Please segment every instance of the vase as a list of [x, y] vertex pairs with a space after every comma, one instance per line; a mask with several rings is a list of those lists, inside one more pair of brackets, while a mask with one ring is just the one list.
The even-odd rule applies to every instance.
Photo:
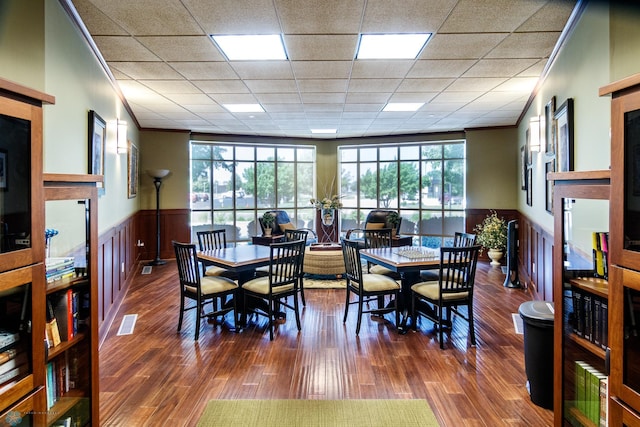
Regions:
[[272, 228], [268, 227], [265, 227], [264, 232], [264, 236], [267, 237], [271, 237], [272, 233]]
[[331, 208], [328, 209], [322, 208], [321, 213], [321, 217], [323, 225], [328, 226], [329, 226], [333, 225], [335, 217], [335, 209]]
[[502, 259], [503, 255], [503, 251], [499, 249], [489, 249], [488, 251], [488, 255], [491, 260], [490, 266], [497, 267], [501, 265], [500, 260]]

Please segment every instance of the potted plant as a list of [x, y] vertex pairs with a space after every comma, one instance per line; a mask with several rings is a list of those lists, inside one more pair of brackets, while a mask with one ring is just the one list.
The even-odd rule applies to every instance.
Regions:
[[507, 244], [507, 222], [502, 218], [498, 218], [496, 211], [491, 211], [491, 214], [486, 217], [481, 224], [479, 224], [473, 229], [477, 236], [478, 243], [488, 250], [488, 255], [491, 260], [491, 266], [499, 266], [502, 256]]
[[275, 222], [275, 216], [271, 213], [266, 211], [263, 215], [262, 219], [262, 223], [264, 226], [264, 233], [267, 237], [271, 236], [272, 232], [272, 227]]
[[394, 237], [396, 236], [398, 224], [401, 222], [401, 218], [398, 212], [393, 211], [388, 214], [386, 220], [389, 225], [391, 225], [392, 235]]

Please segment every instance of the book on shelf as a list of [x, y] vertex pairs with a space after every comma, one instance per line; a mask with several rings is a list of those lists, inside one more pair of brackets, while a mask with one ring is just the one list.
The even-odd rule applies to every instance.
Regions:
[[608, 412], [608, 377], [585, 361], [575, 361], [575, 408], [580, 412], [596, 426], [606, 425], [606, 421]]
[[4, 374], [9, 371], [18, 367], [21, 365], [28, 363], [28, 358], [27, 353], [23, 352], [19, 352], [15, 357], [1, 364], [0, 365], [0, 375]]
[[607, 278], [608, 276], [608, 232], [592, 232], [593, 260], [594, 273], [596, 277]]
[[17, 348], [10, 348], [0, 352], [0, 364], [3, 364], [8, 361], [14, 358], [18, 355], [19, 352]]
[[72, 339], [74, 335], [73, 326], [73, 289], [67, 289], [67, 290], [49, 295], [49, 300], [51, 304], [58, 328], [60, 337], [62, 341], [68, 341]]
[[591, 342], [601, 348], [606, 349], [608, 345], [608, 300], [599, 296], [583, 290], [577, 287], [572, 287], [572, 302], [573, 310], [572, 329], [575, 334]]
[[3, 349], [8, 348], [13, 345], [20, 340], [20, 334], [17, 332], [11, 331], [4, 329], [0, 329], [0, 351], [5, 350]]
[[74, 257], [58, 257], [56, 258], [47, 258], [45, 261], [45, 272], [47, 283], [50, 283], [67, 278], [73, 277], [75, 274]]
[[4, 373], [0, 374], [0, 387], [26, 373], [29, 372], [29, 367], [28, 363], [24, 363], [11, 369]]

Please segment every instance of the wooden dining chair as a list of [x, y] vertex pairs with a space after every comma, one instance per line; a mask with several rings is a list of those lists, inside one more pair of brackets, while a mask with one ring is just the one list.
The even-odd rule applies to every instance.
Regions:
[[[226, 233], [226, 229], [218, 229], [214, 230], [209, 230], [196, 232], [199, 250], [202, 251], [207, 250], [222, 249], [227, 246]], [[227, 277], [233, 280], [237, 280], [237, 274], [218, 266], [207, 266], [204, 270], [204, 276], [218, 276]]]
[[[276, 314], [280, 308], [285, 307], [294, 310], [298, 331], [301, 330], [299, 311], [298, 293], [302, 275], [303, 260], [305, 248], [305, 240], [298, 240], [286, 242], [270, 244], [270, 261], [267, 275], [254, 278], [242, 285], [244, 296], [244, 307], [251, 312], [268, 318], [269, 325], [270, 341], [274, 336], [274, 323]], [[287, 298], [293, 295], [293, 305], [289, 304]], [[251, 304], [251, 299], [258, 300], [258, 303]]]
[[[395, 311], [395, 316], [396, 328], [400, 323], [400, 314], [398, 308], [398, 302], [400, 286], [397, 282], [388, 276], [377, 274], [363, 274], [359, 243], [358, 241], [343, 239], [342, 244], [342, 249], [346, 272], [346, 295], [345, 310], [343, 319], [343, 323], [346, 323], [349, 306], [353, 304], [358, 304], [358, 317], [356, 329], [356, 335], [359, 335], [361, 324], [362, 314], [367, 313], [384, 315], [390, 311]], [[368, 304], [374, 300], [378, 301], [377, 308], [370, 308], [364, 311], [364, 303]], [[384, 306], [380, 301], [384, 302], [384, 296], [391, 295], [391, 307]], [[356, 300], [351, 302], [351, 293], [355, 294]]]
[[[453, 247], [459, 247], [472, 246], [476, 244], [476, 234], [461, 232], [455, 232], [454, 234]], [[439, 271], [434, 269], [435, 270], [422, 270], [420, 273], [421, 281], [433, 281], [438, 280], [439, 275]]]
[[[365, 230], [363, 231], [364, 239], [364, 248], [392, 248], [392, 230], [389, 228], [382, 228], [384, 229]], [[369, 273], [386, 275], [396, 280], [400, 279], [400, 275], [396, 272], [383, 266], [367, 262], [367, 270]]]
[[[289, 241], [304, 240], [306, 248], [309, 231], [302, 229], [297, 229], [293, 230], [285, 230], [284, 235], [285, 237], [285, 241]], [[304, 281], [303, 276], [304, 276], [303, 272], [300, 276], [299, 291], [303, 306], [306, 306], [306, 302], [304, 292]], [[304, 268], [304, 252], [303, 257], [302, 264]]]
[[[443, 349], [443, 329], [448, 326], [452, 326], [452, 314], [456, 314], [467, 321], [469, 325], [469, 333], [468, 338], [474, 347], [476, 342], [473, 313], [473, 292], [475, 281], [475, 274], [480, 245], [461, 247], [441, 247], [438, 279], [434, 281], [425, 281], [414, 284], [411, 288], [412, 293], [411, 316], [413, 320], [413, 328], [417, 331], [417, 316], [421, 315], [432, 321], [438, 330], [440, 348]], [[460, 307], [466, 307], [466, 313], [461, 311]], [[443, 315], [446, 310], [447, 316]]]
[[[179, 321], [177, 331], [181, 331], [184, 312], [191, 310], [196, 310], [195, 341], [199, 339], [200, 323], [201, 318], [212, 318], [223, 316], [232, 311], [234, 319], [234, 328], [237, 329], [236, 292], [239, 286], [233, 280], [220, 276], [201, 276], [195, 244], [187, 244], [172, 241], [177, 263], [180, 288], [180, 308]], [[209, 302], [213, 303], [211, 312], [205, 312], [204, 307]], [[225, 307], [225, 301], [228, 296], [232, 296], [232, 304]], [[186, 300], [194, 300], [195, 306], [186, 307]], [[218, 311], [217, 299], [221, 299], [221, 307]]]

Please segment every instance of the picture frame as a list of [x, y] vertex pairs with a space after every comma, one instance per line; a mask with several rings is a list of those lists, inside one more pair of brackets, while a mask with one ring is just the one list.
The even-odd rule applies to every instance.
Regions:
[[573, 151], [574, 147], [574, 127], [573, 118], [574, 110], [572, 98], [568, 98], [554, 113], [554, 139], [556, 162], [556, 167], [558, 172], [565, 172], [572, 171], [574, 167]]
[[554, 181], [547, 178], [547, 175], [552, 172], [555, 172], [555, 161], [550, 161], [545, 164], [545, 173], [546, 187], [545, 192], [546, 200], [545, 207], [546, 211], [552, 214], [553, 212], [553, 199]]
[[[89, 174], [100, 175], [104, 177], [105, 167], [105, 153], [106, 131], [106, 123], [99, 114], [92, 110], [90, 110], [88, 116], [89, 129], [88, 136], [89, 153], [88, 166], [88, 170]], [[101, 187], [104, 189], [104, 180]]]
[[526, 147], [522, 146], [520, 151], [521, 157], [521, 190], [526, 191], [527, 189], [527, 168], [528, 170], [527, 164]]
[[5, 150], [0, 150], [0, 191], [7, 191], [8, 187], [8, 152]]
[[551, 156], [555, 155], [554, 138], [554, 115], [556, 108], [556, 98], [554, 95], [545, 106], [544, 114], [545, 126], [544, 124], [545, 140], [545, 152], [547, 156]]
[[533, 162], [532, 163], [533, 157], [531, 149], [531, 137], [530, 130], [528, 127], [526, 130], [526, 161], [527, 167], [531, 167]]
[[533, 205], [532, 196], [533, 193], [532, 188], [532, 168], [528, 168], [527, 171], [527, 183], [526, 202], [528, 206], [532, 206]]
[[139, 152], [137, 146], [132, 143], [128, 140], [127, 163], [127, 181], [128, 191], [127, 189], [128, 198], [134, 198], [137, 196], [139, 185]]

